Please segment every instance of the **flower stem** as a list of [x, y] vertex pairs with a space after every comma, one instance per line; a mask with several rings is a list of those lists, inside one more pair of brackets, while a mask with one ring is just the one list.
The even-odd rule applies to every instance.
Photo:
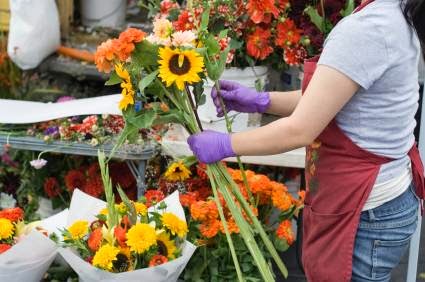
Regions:
[[202, 131], [203, 131], [202, 125], [200, 119], [194, 102], [192, 97], [191, 92], [187, 83], [185, 83], [185, 88], [190, 104], [194, 115], [198, 124], [199, 129]]

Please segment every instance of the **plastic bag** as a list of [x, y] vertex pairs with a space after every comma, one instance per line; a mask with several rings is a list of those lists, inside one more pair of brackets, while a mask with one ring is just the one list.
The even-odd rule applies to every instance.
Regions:
[[10, 6], [11, 14], [9, 35], [8, 42], [8, 54], [12, 61], [22, 69], [31, 69], [37, 67], [47, 56], [56, 51], [60, 43], [60, 27], [58, 11], [54, 0], [10, 0]]

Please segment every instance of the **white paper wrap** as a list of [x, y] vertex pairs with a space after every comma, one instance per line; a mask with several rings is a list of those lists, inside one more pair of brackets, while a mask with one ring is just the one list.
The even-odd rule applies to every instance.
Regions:
[[57, 254], [57, 248], [56, 244], [40, 232], [33, 230], [16, 244], [11, 249], [0, 255], [0, 281], [11, 282], [36, 282], [40, 281], [55, 258]]
[[[115, 281], [124, 281], [128, 282], [132, 281], [157, 282], [171, 282], [176, 281], [196, 249], [194, 245], [186, 241], [183, 247], [182, 256], [172, 261], [155, 267], [147, 268], [129, 272], [121, 273], [111, 273], [94, 267], [82, 259], [74, 252], [67, 248], [60, 248], [59, 252], [69, 265], [78, 273], [80, 281], [89, 282], [106, 281], [110, 282]], [[90, 196], [77, 189], [73, 193], [67, 221], [67, 226], [78, 220], [86, 220], [90, 222], [96, 220], [95, 216], [106, 206], [106, 203], [96, 198]], [[173, 213], [181, 219], [185, 220], [184, 210], [179, 201], [179, 194], [177, 191], [172, 194], [163, 200], [167, 205], [166, 211]], [[151, 207], [148, 211], [153, 211], [155, 207]], [[157, 211], [161, 214], [161, 209]]]

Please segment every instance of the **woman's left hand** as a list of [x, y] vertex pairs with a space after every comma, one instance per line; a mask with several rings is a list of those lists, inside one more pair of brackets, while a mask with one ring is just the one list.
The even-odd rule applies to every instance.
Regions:
[[232, 148], [231, 142], [231, 138], [230, 134], [224, 133], [208, 130], [207, 130], [200, 133], [193, 135], [188, 138], [188, 143], [195, 156], [197, 157], [199, 161], [208, 164], [214, 163], [228, 157], [232, 157], [236, 155]]

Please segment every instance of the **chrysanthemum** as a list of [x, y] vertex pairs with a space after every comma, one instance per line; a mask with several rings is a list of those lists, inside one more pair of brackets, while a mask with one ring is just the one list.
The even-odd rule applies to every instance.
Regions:
[[86, 221], [81, 220], [75, 222], [69, 227], [67, 229], [72, 237], [68, 239], [70, 239], [77, 240], [82, 238], [86, 235], [88, 234], [88, 222]]
[[117, 255], [118, 255], [120, 251], [117, 247], [107, 244], [108, 245], [103, 245], [96, 253], [93, 258], [92, 265], [99, 268], [110, 271], [113, 267], [113, 262], [117, 260]]
[[15, 227], [12, 222], [8, 219], [4, 218], [0, 218], [0, 240], [12, 238]]
[[176, 235], [179, 237], [183, 238], [186, 234], [188, 232], [188, 228], [186, 222], [182, 220], [178, 217], [175, 215], [171, 213], [163, 213], [162, 216], [162, 222], [164, 227], [171, 232], [172, 235]]
[[169, 235], [165, 232], [161, 232], [157, 237], [157, 244], [159, 248], [159, 253], [165, 256], [169, 259], [174, 259], [177, 248], [173, 240], [171, 240]]
[[138, 223], [130, 228], [127, 234], [127, 244], [132, 252], [137, 252], [135, 253], [141, 254], [145, 252], [150, 248], [156, 244], [156, 231], [151, 225], [142, 223]]
[[154, 255], [150, 261], [149, 263], [149, 267], [154, 267], [165, 263], [169, 261], [168, 260], [167, 257], [166, 257], [162, 255]]
[[138, 215], [145, 216], [147, 213], [147, 208], [145, 204], [138, 202], [134, 202], [134, 204], [136, 211]]
[[186, 167], [182, 161], [178, 161], [170, 165], [165, 173], [165, 178], [169, 181], [175, 182], [178, 181], [183, 181], [189, 178], [191, 174], [190, 170]]
[[285, 220], [279, 225], [276, 231], [276, 233], [277, 237], [281, 239], [285, 239], [290, 246], [294, 241], [295, 239], [294, 234], [292, 230], [292, 224], [290, 220]]
[[174, 83], [176, 83], [178, 89], [183, 91], [185, 83], [191, 84], [192, 83], [199, 82], [201, 79], [199, 75], [203, 70], [204, 65], [203, 58], [200, 54], [193, 50], [186, 50], [172, 49], [168, 47], [164, 47], [159, 49], [159, 54], [160, 58], [159, 65], [159, 77], [165, 82], [167, 87], [171, 86]]

